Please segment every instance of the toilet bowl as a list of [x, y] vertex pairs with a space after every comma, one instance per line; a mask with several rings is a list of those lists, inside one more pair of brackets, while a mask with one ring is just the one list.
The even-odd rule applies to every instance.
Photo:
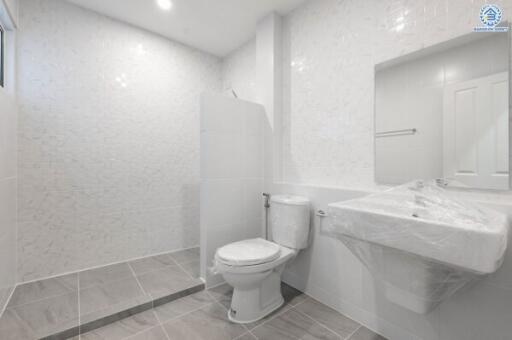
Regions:
[[[217, 269], [223, 276], [228, 284], [234, 287], [231, 305], [228, 316], [231, 321], [239, 323], [248, 323], [257, 321], [280, 307], [284, 302], [280, 289], [281, 275], [287, 262], [296, 256], [297, 251], [284, 247], [272, 242], [259, 238], [232, 243], [224, 248], [220, 248], [216, 255]], [[240, 256], [244, 253], [251, 253], [253, 259], [249, 264], [233, 253], [231, 257], [221, 256], [223, 251], [232, 247], [246, 248], [240, 251]], [[273, 252], [272, 258], [266, 255]], [[267, 250], [263, 250], [256, 248], [265, 248], [266, 245]], [[262, 253], [257, 253], [258, 249]]]
[[287, 263], [294, 259], [300, 250], [307, 246], [309, 231], [309, 202], [306, 198], [295, 196], [280, 195], [272, 197], [270, 210], [273, 242], [260, 238], [244, 240], [226, 245], [218, 249], [215, 255], [216, 270], [222, 274], [227, 283], [233, 287], [233, 294], [230, 308], [228, 312], [228, 318], [235, 323], [250, 323], [259, 320], [281, 307], [284, 301], [281, 291], [281, 275]]

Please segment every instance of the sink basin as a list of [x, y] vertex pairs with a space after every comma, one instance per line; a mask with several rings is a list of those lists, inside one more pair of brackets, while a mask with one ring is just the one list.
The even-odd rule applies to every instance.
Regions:
[[329, 204], [329, 214], [332, 222], [323, 226], [323, 231], [340, 238], [345, 244], [370, 270], [377, 277], [385, 281], [386, 295], [394, 302], [420, 313], [426, 313], [441, 301], [476, 277], [495, 272], [501, 265], [507, 245], [508, 220], [505, 214], [474, 205], [457, 198], [448, 191], [440, 187], [434, 182], [415, 181], [389, 190], [352, 200]]
[[496, 271], [501, 264], [507, 244], [508, 221], [504, 214], [472, 205], [454, 198], [445, 190], [432, 183], [415, 182], [380, 193], [349, 201], [329, 204], [333, 231], [354, 238], [404, 251], [481, 274], [488, 274]]

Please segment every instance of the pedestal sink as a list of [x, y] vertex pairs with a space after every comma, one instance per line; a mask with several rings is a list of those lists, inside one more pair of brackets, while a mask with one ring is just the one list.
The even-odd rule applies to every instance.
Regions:
[[358, 199], [329, 204], [331, 223], [324, 226], [325, 231], [337, 237], [367, 266], [372, 274], [383, 283], [386, 296], [389, 300], [413, 311], [424, 314], [432, 310], [439, 303], [472, 280], [494, 272], [500, 267], [507, 245], [508, 221], [504, 214], [483, 208], [455, 198], [446, 190], [440, 187], [434, 182], [415, 181], [383, 192], [366, 196]]

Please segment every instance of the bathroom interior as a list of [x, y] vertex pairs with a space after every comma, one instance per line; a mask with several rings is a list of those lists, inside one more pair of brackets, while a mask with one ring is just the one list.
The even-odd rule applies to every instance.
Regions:
[[221, 340], [337, 339], [342, 340], [512, 340], [512, 252], [508, 225], [512, 215], [511, 166], [510, 67], [512, 0], [369, 0], [0, 0], [0, 339]]

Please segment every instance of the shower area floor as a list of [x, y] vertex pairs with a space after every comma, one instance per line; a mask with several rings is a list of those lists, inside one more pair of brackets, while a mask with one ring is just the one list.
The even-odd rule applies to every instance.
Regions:
[[17, 286], [0, 320], [0, 336], [1, 340], [67, 339], [93, 330], [199, 291], [204, 290], [204, 283], [199, 277], [199, 248], [194, 248], [135, 260], [28, 283]]
[[231, 303], [232, 289], [227, 283], [205, 291], [203, 282], [199, 277], [199, 248], [145, 258], [24, 284], [16, 288], [0, 321], [0, 340], [66, 339], [79, 340], [271, 340], [291, 339], [328, 340], [387, 340], [360, 324], [315, 300], [296, 289], [283, 283], [281, 290], [286, 303], [276, 311], [259, 321], [243, 325], [230, 322], [226, 316]]

